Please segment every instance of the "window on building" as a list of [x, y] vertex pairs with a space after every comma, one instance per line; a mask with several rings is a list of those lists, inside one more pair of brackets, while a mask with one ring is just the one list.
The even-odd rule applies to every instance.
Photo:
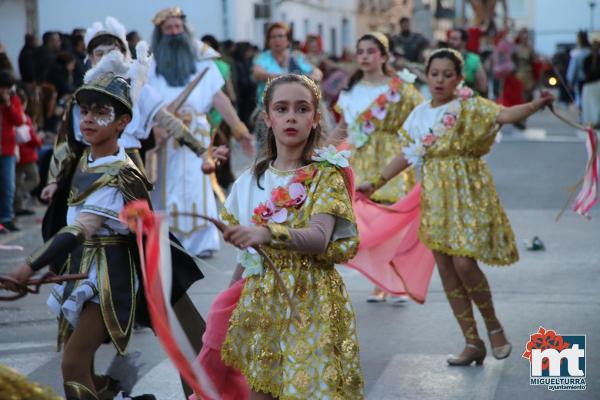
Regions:
[[336, 28], [331, 28], [331, 35], [330, 39], [331, 43], [331, 49], [330, 47], [331, 53], [332, 55], [336, 55], [338, 54], [337, 47], [337, 35]]
[[342, 36], [341, 41], [341, 46], [342, 50], [347, 48], [351, 48], [352, 45], [351, 40], [350, 23], [348, 19], [343, 17], [342, 21], [341, 36]]

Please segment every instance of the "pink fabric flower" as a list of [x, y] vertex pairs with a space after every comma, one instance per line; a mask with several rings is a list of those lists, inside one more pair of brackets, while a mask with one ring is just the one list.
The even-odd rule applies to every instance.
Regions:
[[465, 100], [473, 96], [474, 94], [473, 90], [470, 88], [466, 86], [463, 87], [459, 88], [457, 91], [457, 96], [462, 99], [460, 100]]
[[436, 137], [433, 133], [428, 133], [422, 140], [422, 144], [427, 147], [428, 147], [434, 144], [437, 139], [437, 135]]
[[291, 199], [290, 202], [290, 206], [298, 208], [303, 204], [307, 197], [306, 189], [303, 184], [297, 183], [291, 183], [288, 187], [289, 194]]
[[278, 223], [283, 223], [287, 220], [288, 214], [288, 212], [286, 208], [281, 208], [275, 212], [271, 218], [273, 222]]
[[386, 105], [381, 106], [377, 105], [372, 109], [372, 113], [375, 118], [381, 121], [382, 120], [384, 120], [387, 114], [387, 110]]
[[367, 134], [371, 134], [375, 129], [375, 125], [370, 121], [365, 121], [362, 126], [362, 131]]
[[392, 90], [388, 91], [387, 96], [388, 101], [395, 103], [399, 102], [401, 98], [401, 97], [398, 91], [391, 89]]
[[446, 129], [450, 129], [454, 127], [457, 119], [455, 115], [449, 113], [445, 113], [442, 118], [442, 122], [444, 126]]

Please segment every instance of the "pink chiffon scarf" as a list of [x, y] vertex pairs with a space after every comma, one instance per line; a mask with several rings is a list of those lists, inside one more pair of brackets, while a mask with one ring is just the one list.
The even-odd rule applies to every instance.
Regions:
[[[224, 364], [221, 358], [221, 348], [226, 338], [230, 318], [236, 307], [241, 295], [245, 280], [239, 280], [233, 285], [219, 294], [215, 299], [212, 304], [207, 317], [207, 327], [203, 337], [203, 346], [197, 360], [205, 370], [222, 400], [248, 400], [250, 396], [250, 391], [246, 378], [237, 370]], [[188, 400], [198, 400], [197, 396], [191, 395]]]
[[418, 232], [420, 220], [420, 203], [421, 187], [418, 183], [411, 192], [394, 204], [386, 206], [373, 202], [359, 192], [352, 201], [358, 227], [360, 241], [359, 250], [356, 256], [345, 265], [357, 270], [386, 292], [395, 295], [405, 294], [418, 303], [424, 303], [425, 301], [434, 266], [433, 253], [418, 239]]

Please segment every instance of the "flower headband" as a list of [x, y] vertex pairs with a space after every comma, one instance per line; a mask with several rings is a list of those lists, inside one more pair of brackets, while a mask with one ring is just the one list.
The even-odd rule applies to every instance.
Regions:
[[389, 40], [386, 35], [380, 32], [376, 31], [372, 32], [369, 32], [368, 35], [373, 36], [384, 48], [387, 54], [388, 52], [389, 54]]
[[[285, 75], [280, 75], [274, 78], [270, 78], [268, 79], [264, 89], [264, 96], [265, 102], [267, 97], [266, 94], [271, 90], [271, 85], [279, 80], [291, 75], [297, 77], [306, 84], [313, 94], [317, 101], [317, 102], [321, 102], [321, 91], [319, 87], [314, 80], [309, 77], [305, 75], [293, 74], [283, 74]], [[292, 83], [295, 81], [288, 81], [285, 83]]]
[[443, 51], [452, 53], [455, 57], [459, 60], [461, 67], [464, 66], [464, 60], [462, 54], [458, 51], [454, 49], [450, 48], [440, 48], [435, 50], [431, 53], [427, 59], [426, 65], [430, 64], [429, 63], [429, 60], [435, 55]]

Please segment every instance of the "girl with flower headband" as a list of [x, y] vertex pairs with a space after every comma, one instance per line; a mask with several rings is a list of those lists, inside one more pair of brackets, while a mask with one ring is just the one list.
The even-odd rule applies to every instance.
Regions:
[[[350, 79], [347, 89], [342, 91], [335, 108], [343, 116], [334, 134], [344, 136], [352, 151], [350, 162], [358, 184], [363, 183], [390, 162], [406, 143], [406, 139], [397, 134], [408, 115], [424, 99], [412, 84], [415, 77], [408, 73], [396, 74], [390, 70], [387, 64], [389, 53], [389, 40], [382, 32], [371, 32], [359, 38], [356, 47], [356, 58], [359, 68]], [[415, 185], [414, 169], [409, 169], [393, 180], [384, 188], [371, 196], [371, 200], [380, 203], [390, 204], [405, 196]], [[381, 302], [386, 300], [387, 292], [398, 295], [406, 293], [406, 288], [395, 279], [391, 280], [380, 277], [380, 271], [371, 271], [368, 265], [361, 265], [356, 267], [376, 284], [374, 292], [366, 301], [373, 302]], [[399, 302], [405, 298], [394, 296], [391, 300]], [[375, 265], [376, 270], [386, 267], [381, 265]], [[361, 232], [361, 242], [366, 238]]]
[[488, 281], [476, 262], [479, 260], [489, 265], [507, 265], [517, 262], [518, 256], [513, 231], [498, 198], [491, 175], [482, 157], [489, 152], [500, 125], [521, 120], [553, 102], [554, 98], [549, 92], [528, 103], [508, 108], [503, 107], [483, 98], [475, 97], [469, 88], [458, 88], [462, 80], [462, 59], [459, 52], [449, 49], [439, 49], [432, 53], [427, 62], [426, 71], [432, 99], [414, 109], [403, 126], [402, 133], [411, 144], [403, 149], [371, 182], [362, 184], [357, 190], [369, 195], [410, 165], [420, 166], [422, 179], [419, 238], [433, 253], [446, 295], [466, 341], [466, 346], [460, 355], [448, 357], [449, 365], [469, 365], [474, 361], [481, 365], [486, 355], [486, 349], [478, 334], [472, 310], [472, 302], [477, 306], [485, 322], [494, 357], [501, 359], [508, 357], [511, 347], [496, 316]]
[[[239, 248], [238, 263], [230, 288], [218, 296], [210, 311], [200, 362], [214, 372], [216, 361], [207, 353], [219, 351], [223, 363], [240, 371], [250, 387], [250, 399], [323, 399], [328, 398], [363, 399], [363, 378], [361, 373], [354, 312], [343, 282], [333, 265], [346, 261], [355, 254], [358, 244], [357, 231], [351, 204], [352, 180], [348, 167], [347, 152], [337, 152], [333, 147], [318, 149], [320, 139], [319, 88], [310, 78], [289, 73], [273, 79], [265, 89], [263, 114], [268, 130], [262, 157], [236, 180], [221, 212], [221, 217], [229, 227], [224, 236], [225, 240]], [[292, 296], [299, 318], [292, 316], [289, 304], [277, 285], [273, 271], [264, 267], [262, 258], [250, 248], [260, 246], [279, 269], [287, 290]], [[234, 374], [220, 370], [210, 376], [229, 376], [218, 389], [222, 398], [247, 399], [247, 391], [234, 389], [245, 382], [233, 378]]]

